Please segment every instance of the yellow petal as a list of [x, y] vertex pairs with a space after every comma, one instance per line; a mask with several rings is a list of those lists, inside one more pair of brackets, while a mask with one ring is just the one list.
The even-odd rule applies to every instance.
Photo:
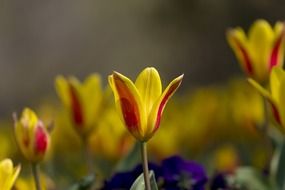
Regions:
[[248, 39], [249, 43], [249, 49], [253, 64], [256, 79], [260, 80], [264, 80], [264, 78], [268, 77], [269, 69], [268, 61], [269, 61], [274, 40], [275, 36], [274, 37], [274, 32], [272, 28], [268, 22], [264, 20], [257, 20], [252, 26], [249, 31], [249, 35]]
[[20, 164], [19, 166], [18, 164], [13, 170], [13, 174], [10, 179], [10, 183], [9, 186], [12, 187], [16, 180], [20, 172], [21, 168]]
[[242, 28], [238, 27], [237, 28], [228, 30], [227, 33], [227, 38], [228, 42], [230, 45], [239, 61], [242, 68], [245, 72], [247, 75], [252, 76], [254, 75], [253, 65], [250, 53], [248, 49], [248, 44], [246, 35]]
[[284, 27], [284, 23], [278, 22], [277, 22], [274, 27], [274, 34], [275, 38], [272, 47], [272, 49], [270, 57], [269, 64], [270, 69], [274, 66], [283, 66], [284, 56], [284, 38], [285, 34]]
[[137, 88], [141, 97], [143, 105], [144, 105], [146, 110], [145, 110], [147, 114], [149, 114], [152, 108], [153, 104], [157, 101], [161, 94], [162, 89], [161, 84], [161, 82], [159, 74], [156, 69], [152, 67], [147, 67], [149, 68], [144, 69], [139, 75], [136, 80], [135, 85]]
[[161, 96], [157, 101], [153, 107], [151, 112], [149, 116], [148, 124], [148, 128], [146, 140], [148, 140], [155, 132], [159, 127], [162, 114], [166, 105], [168, 101], [178, 88], [180, 85], [182, 81], [183, 77], [183, 75], [180, 75], [180, 76], [174, 79], [167, 87], [164, 91]]
[[29, 108], [25, 108], [20, 119], [21, 122], [25, 128], [32, 128], [37, 124], [38, 120], [38, 119], [35, 113]]
[[73, 120], [76, 125], [77, 128], [80, 129], [83, 127], [84, 127], [85, 121], [85, 115], [83, 105], [82, 88], [83, 88], [79, 81], [74, 77], [70, 77], [68, 80], [68, 90], [70, 106], [69, 108], [71, 112]]
[[282, 126], [285, 127], [285, 106], [284, 108], [285, 102], [284, 98], [285, 90], [285, 71], [280, 68], [274, 67], [271, 74], [272, 83], [270, 84], [273, 91], [274, 90], [276, 94], [276, 100], [278, 107], [280, 121]]
[[133, 136], [134, 136], [139, 140], [143, 138], [145, 130], [146, 124], [146, 115], [145, 110], [142, 104], [142, 102], [137, 89], [131, 80], [119, 73], [115, 72], [114, 71], [113, 75], [110, 75], [108, 79], [109, 79], [109, 83], [114, 93], [115, 101], [118, 112], [119, 110], [120, 116], [125, 125]]
[[17, 166], [14, 170], [12, 161], [9, 159], [4, 159], [4, 160], [0, 162], [0, 188], [4, 190], [10, 190], [16, 179], [18, 175], [20, 170], [20, 166]]
[[86, 126], [91, 127], [93, 127], [89, 125], [95, 124], [93, 123], [98, 119], [97, 117], [99, 113], [101, 104], [102, 104], [103, 94], [101, 83], [101, 79], [100, 75], [96, 74], [93, 74], [86, 78], [83, 84], [82, 85], [82, 106], [84, 110], [83, 113], [84, 111], [85, 122]]
[[276, 102], [278, 105], [280, 102], [280, 98], [281, 100], [280, 93], [280, 83], [283, 77], [284, 79], [285, 77], [285, 73], [281, 68], [275, 67], [272, 70], [272, 71], [270, 75], [270, 88], [272, 96], [272, 97]]
[[69, 88], [67, 80], [62, 76], [57, 76], [55, 81], [55, 85], [56, 91], [57, 93], [64, 105], [69, 107], [70, 105], [70, 99], [69, 95], [68, 91], [69, 93]]

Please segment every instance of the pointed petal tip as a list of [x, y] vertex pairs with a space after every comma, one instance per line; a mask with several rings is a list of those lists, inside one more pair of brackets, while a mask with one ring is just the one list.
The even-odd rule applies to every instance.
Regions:
[[115, 78], [120, 78], [124, 76], [120, 73], [116, 71], [113, 71], [112, 77], [113, 76]]
[[181, 83], [184, 77], [184, 74], [181, 74], [181, 75], [174, 79], [174, 81], [176, 81], [180, 83]]

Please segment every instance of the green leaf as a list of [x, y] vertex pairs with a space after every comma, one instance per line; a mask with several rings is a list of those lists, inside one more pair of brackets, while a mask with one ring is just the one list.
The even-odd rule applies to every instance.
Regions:
[[233, 176], [228, 179], [230, 186], [232, 186], [234, 188], [244, 190], [275, 190], [275, 188], [272, 188], [271, 184], [269, 183], [269, 179], [264, 176], [261, 172], [251, 167], [240, 167], [242, 168], [238, 168], [234, 176]]
[[122, 159], [119, 162], [116, 167], [115, 171], [119, 172], [126, 171], [133, 169], [140, 161], [140, 143], [138, 142], [136, 142], [133, 147], [131, 151]]
[[90, 190], [93, 185], [95, 181], [95, 175], [91, 175], [87, 176], [82, 179], [77, 183], [71, 186], [68, 190]]
[[[145, 186], [143, 172], [134, 182], [130, 189], [131, 190], [145, 190]], [[154, 172], [152, 170], [149, 172], [150, 176], [150, 180], [151, 190], [158, 190], [157, 184], [155, 178]]]
[[278, 187], [278, 189], [283, 190], [285, 187], [285, 143], [283, 140], [281, 143], [277, 144], [274, 155], [273, 156], [271, 162], [271, 175], [274, 181]]

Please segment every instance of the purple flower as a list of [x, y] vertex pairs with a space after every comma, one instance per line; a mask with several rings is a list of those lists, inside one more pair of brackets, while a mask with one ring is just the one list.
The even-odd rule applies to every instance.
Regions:
[[[197, 163], [193, 161], [189, 161], [185, 160], [178, 156], [172, 156], [162, 161], [161, 165], [157, 165], [149, 162], [149, 168], [154, 171], [156, 179], [158, 183], [159, 189], [172, 190], [190, 189], [193, 190], [204, 190], [204, 187], [207, 181], [207, 177], [205, 171], [203, 167]], [[129, 189], [134, 181], [142, 172], [142, 166], [140, 165], [133, 170], [128, 172], [121, 172], [114, 175], [110, 180], [106, 181], [105, 185], [103, 189]]]
[[[102, 190], [119, 189], [130, 189], [131, 186], [138, 176], [143, 172], [142, 166], [141, 164], [137, 166], [133, 169], [133, 170], [125, 172], [119, 172], [112, 176], [112, 178], [106, 181], [104, 186]], [[149, 163], [148, 165], [150, 170], [152, 170], [156, 173], [160, 174], [160, 168], [156, 165], [152, 163]]]
[[162, 163], [161, 168], [164, 181], [163, 187], [168, 190], [168, 187], [173, 186], [177, 187], [177, 189], [184, 189], [199, 190], [203, 190], [205, 185], [207, 181], [207, 177], [204, 168], [196, 162], [192, 161], [185, 160], [178, 156], [173, 156], [171, 157], [166, 159], [162, 161]]

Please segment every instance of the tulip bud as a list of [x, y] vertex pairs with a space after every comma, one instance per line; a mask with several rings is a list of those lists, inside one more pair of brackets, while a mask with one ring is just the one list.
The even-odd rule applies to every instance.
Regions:
[[44, 157], [48, 149], [50, 141], [50, 137], [48, 131], [46, 127], [41, 120], [38, 119], [36, 114], [30, 109], [29, 108], [25, 108], [20, 119], [14, 118], [15, 120], [15, 134], [17, 143], [21, 151], [26, 159], [32, 162], [37, 162], [43, 160]]

